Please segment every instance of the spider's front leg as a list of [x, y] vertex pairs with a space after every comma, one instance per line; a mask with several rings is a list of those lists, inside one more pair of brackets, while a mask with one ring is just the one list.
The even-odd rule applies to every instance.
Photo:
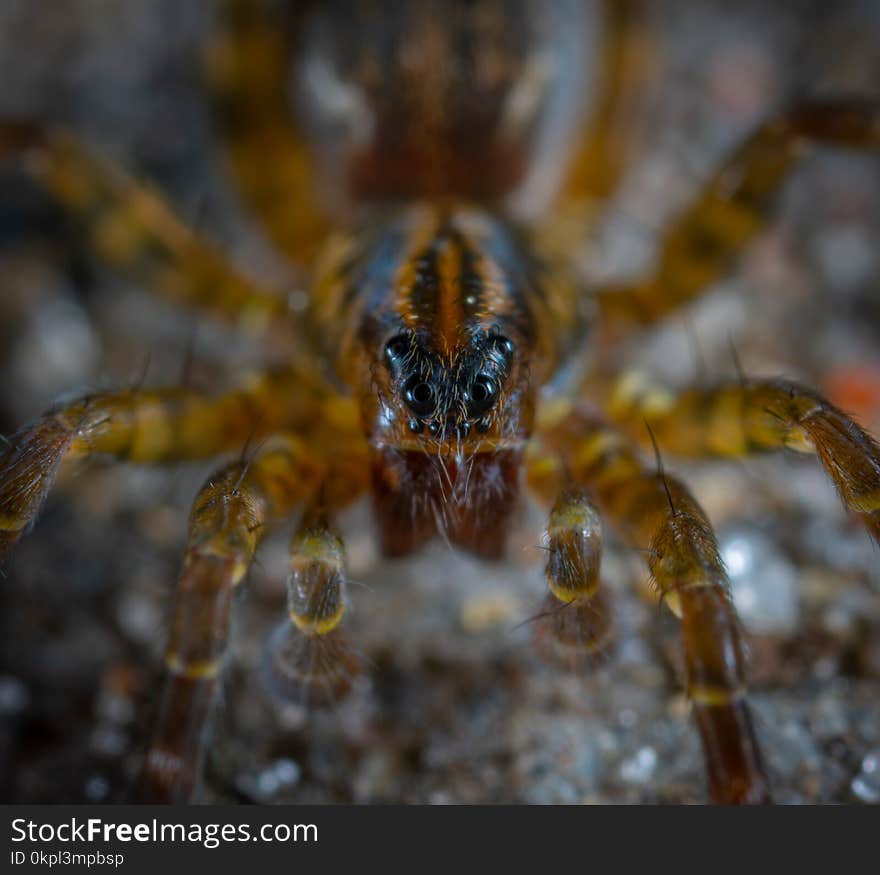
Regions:
[[208, 740], [208, 728], [229, 634], [232, 597], [250, 566], [268, 522], [283, 515], [313, 491], [320, 477], [320, 467], [311, 461], [302, 443], [292, 438], [275, 437], [261, 447], [253, 459], [233, 462], [210, 477], [195, 500], [191, 516], [187, 546], [174, 600], [171, 630], [165, 654], [166, 672], [155, 731], [145, 760], [139, 793], [144, 802], [188, 801], [197, 785]]
[[0, 455], [0, 562], [4, 559], [35, 518], [56, 477], [63, 460], [105, 454], [135, 462], [161, 462], [203, 458], [242, 447], [249, 437], [310, 419], [318, 402], [293, 372], [286, 370], [263, 375], [242, 389], [212, 398], [187, 389], [131, 390], [88, 396], [67, 406], [50, 412], [5, 440], [5, 449]]
[[[345, 694], [360, 664], [340, 626], [345, 609], [344, 544], [329, 519], [330, 507], [336, 510], [353, 500], [367, 485], [337, 465], [331, 476], [342, 489], [328, 490], [327, 466], [311, 460], [304, 444], [292, 438], [274, 438], [249, 462], [239, 461], [222, 469], [208, 480], [194, 503], [186, 552], [175, 598], [172, 627], [165, 658], [166, 670], [157, 724], [145, 760], [138, 794], [145, 802], [187, 802], [196, 793], [209, 740], [210, 723], [230, 631], [232, 597], [251, 564], [268, 522], [286, 514], [304, 499], [309, 505], [291, 541], [290, 573], [288, 579], [288, 620], [277, 629], [265, 650], [263, 676], [270, 690], [285, 700], [322, 705]], [[363, 471], [363, 464], [352, 456], [349, 460]]]
[[697, 297], [723, 276], [747, 242], [754, 237], [765, 223], [775, 195], [811, 143], [872, 150], [880, 149], [880, 101], [864, 99], [803, 102], [760, 126], [735, 152], [707, 184], [697, 201], [674, 222], [661, 240], [659, 262], [652, 276], [643, 282], [599, 289], [598, 300], [604, 317], [613, 322], [650, 324]]
[[714, 387], [688, 389], [678, 393], [633, 379], [623, 378], [610, 400], [609, 413], [635, 435], [644, 434], [644, 421], [649, 423], [661, 447], [676, 455], [741, 457], [757, 452], [785, 448], [816, 454], [848, 509], [859, 516], [874, 538], [880, 542], [880, 444], [851, 419], [814, 391], [784, 380], [747, 380]]
[[727, 578], [718, 553], [715, 535], [702, 509], [679, 480], [642, 466], [636, 450], [622, 434], [584, 409], [575, 409], [563, 423], [541, 435], [545, 445], [559, 454], [570, 479], [592, 491], [601, 509], [629, 544], [648, 551], [648, 565], [663, 601], [681, 618], [688, 689], [703, 746], [711, 797], [716, 803], [760, 803], [770, 801], [769, 788], [746, 697], [745, 659], [741, 631], [730, 596]]

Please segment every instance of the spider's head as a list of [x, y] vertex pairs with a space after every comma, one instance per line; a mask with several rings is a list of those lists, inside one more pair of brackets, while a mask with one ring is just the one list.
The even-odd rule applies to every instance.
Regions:
[[521, 446], [531, 430], [533, 401], [529, 364], [534, 355], [535, 331], [528, 297], [532, 289], [520, 250], [510, 230], [492, 217], [478, 211], [417, 208], [400, 215], [384, 238], [372, 263], [376, 277], [382, 277], [373, 304], [362, 309], [359, 337], [369, 361], [369, 385], [361, 382], [362, 408], [369, 438], [374, 446], [463, 455]]
[[521, 443], [530, 429], [532, 408], [526, 371], [519, 358], [516, 343], [496, 327], [473, 333], [462, 343], [449, 350], [438, 350], [429, 335], [406, 330], [395, 333], [382, 344], [381, 361], [374, 370], [377, 403], [373, 418], [374, 441], [402, 448], [417, 448], [437, 452], [470, 452], [508, 447]]
[[531, 433], [537, 391], [555, 371], [564, 348], [557, 332], [574, 333], [575, 317], [560, 326], [561, 285], [544, 259], [538, 258], [524, 234], [488, 212], [467, 207], [413, 205], [332, 241], [319, 268], [313, 298], [313, 323], [316, 337], [332, 360], [337, 378], [358, 396], [366, 435], [373, 447], [454, 456], [521, 448]]

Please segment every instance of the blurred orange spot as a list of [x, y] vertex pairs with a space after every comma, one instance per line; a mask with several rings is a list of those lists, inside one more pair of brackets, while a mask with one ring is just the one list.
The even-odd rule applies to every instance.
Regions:
[[851, 415], [863, 425], [876, 433], [880, 424], [880, 363], [851, 365], [838, 368], [827, 378], [824, 384], [825, 393], [832, 403]]

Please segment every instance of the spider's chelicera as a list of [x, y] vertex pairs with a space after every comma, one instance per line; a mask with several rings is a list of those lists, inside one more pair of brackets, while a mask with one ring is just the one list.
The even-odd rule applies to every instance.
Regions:
[[[33, 522], [63, 460], [102, 453], [144, 464], [227, 454], [236, 458], [213, 474], [195, 499], [165, 657], [165, 677], [155, 732], [145, 759], [140, 792], [151, 800], [189, 799], [197, 788], [213, 702], [227, 644], [233, 597], [271, 523], [301, 513], [291, 544], [287, 616], [268, 644], [262, 674], [278, 693], [311, 701], [341, 695], [360, 666], [345, 633], [345, 550], [334, 520], [355, 498], [370, 494], [380, 543], [386, 556], [408, 555], [436, 536], [486, 559], [499, 559], [524, 486], [551, 510], [547, 528], [546, 603], [533, 625], [540, 651], [577, 671], [608, 645], [612, 627], [607, 589], [601, 583], [602, 520], [644, 556], [663, 601], [681, 620], [688, 691], [703, 747], [712, 800], [762, 803], [771, 794], [747, 703], [743, 644], [711, 523], [684, 483], [656, 467], [650, 443], [671, 456], [742, 455], [786, 447], [816, 455], [849, 509], [880, 537], [880, 449], [874, 439], [816, 392], [782, 380], [741, 380], [677, 391], [631, 374], [599, 379], [588, 368], [595, 327], [648, 325], [696, 297], [726, 272], [734, 256], [761, 226], [771, 195], [784, 181], [806, 141], [874, 149], [880, 145], [880, 104], [849, 98], [801, 103], [754, 129], [663, 237], [656, 269], [643, 281], [596, 289], [585, 282], [567, 229], [585, 201], [609, 195], [621, 167], [613, 108], [629, 75], [629, 3], [607, 2], [606, 75], [594, 125], [580, 104], [588, 38], [579, 4], [514, 0], [430, 0], [416, 4], [299, 4], [291, 22], [266, 0], [222, 0], [210, 69], [240, 185], [277, 245], [312, 280], [308, 311], [292, 323], [284, 295], [239, 275], [219, 252], [182, 226], [162, 201], [61, 130], [25, 122], [0, 121], [0, 156], [27, 156], [23, 165], [80, 222], [96, 255], [183, 304], [229, 320], [287, 350], [287, 362], [217, 396], [187, 388], [133, 389], [87, 397], [52, 411], [12, 436], [0, 455], [0, 560]], [[287, 100], [292, 56], [302, 105], [294, 120]]]

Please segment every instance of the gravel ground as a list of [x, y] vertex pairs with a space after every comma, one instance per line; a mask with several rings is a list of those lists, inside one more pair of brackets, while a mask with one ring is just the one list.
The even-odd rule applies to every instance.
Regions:
[[[352, 579], [350, 630], [370, 667], [346, 701], [314, 714], [273, 701], [257, 679], [262, 644], [283, 615], [284, 536], [269, 541], [238, 605], [236, 635], [205, 785], [206, 799], [301, 802], [700, 802], [706, 798], [699, 749], [683, 695], [676, 621], [647, 597], [638, 556], [610, 549], [604, 573], [615, 594], [618, 644], [605, 664], [579, 677], [562, 674], [536, 659], [526, 623], [542, 599], [539, 509], [526, 509], [505, 564], [486, 565], [435, 545], [416, 558], [387, 563], [376, 554], [368, 510], [360, 506], [346, 520]], [[42, 802], [121, 800], [135, 774], [153, 707], [169, 596], [179, 560], [188, 504], [210, 465], [189, 465], [157, 472], [95, 463], [64, 478], [33, 534], [22, 542], [0, 586], [0, 793], [5, 801]], [[870, 540], [843, 512], [813, 460], [779, 456], [742, 464], [678, 465], [715, 521], [751, 643], [752, 699], [779, 802], [880, 802], [880, 569]], [[880, 432], [880, 162], [877, 157], [821, 150], [799, 169], [781, 197], [776, 220], [746, 254], [739, 269], [687, 313], [613, 351], [612, 362], [643, 365], [679, 383], [733, 373], [731, 339], [747, 373], [793, 376], [820, 386]], [[75, 0], [61, 5], [8, 0], [0, 6], [0, 114], [31, 114], [66, 123], [168, 193], [180, 212], [255, 273], [282, 277], [284, 269], [239, 206], [224, 172], [199, 76], [198, 52], [207, 28], [206, 4], [153, 0]], [[754, 120], [798, 94], [869, 93], [880, 78], [880, 5], [874, 0], [833, 4], [667, 2], [649, 6], [661, 67], [639, 114], [631, 169], [596, 235], [596, 275], [631, 273], [650, 262], [656, 234]], [[61, 216], [12, 173], [0, 180], [0, 432], [9, 432], [61, 396], [99, 386], [169, 383], [179, 376], [194, 323], [85, 259]], [[210, 386], [259, 357], [258, 350], [199, 324], [194, 378]]]

